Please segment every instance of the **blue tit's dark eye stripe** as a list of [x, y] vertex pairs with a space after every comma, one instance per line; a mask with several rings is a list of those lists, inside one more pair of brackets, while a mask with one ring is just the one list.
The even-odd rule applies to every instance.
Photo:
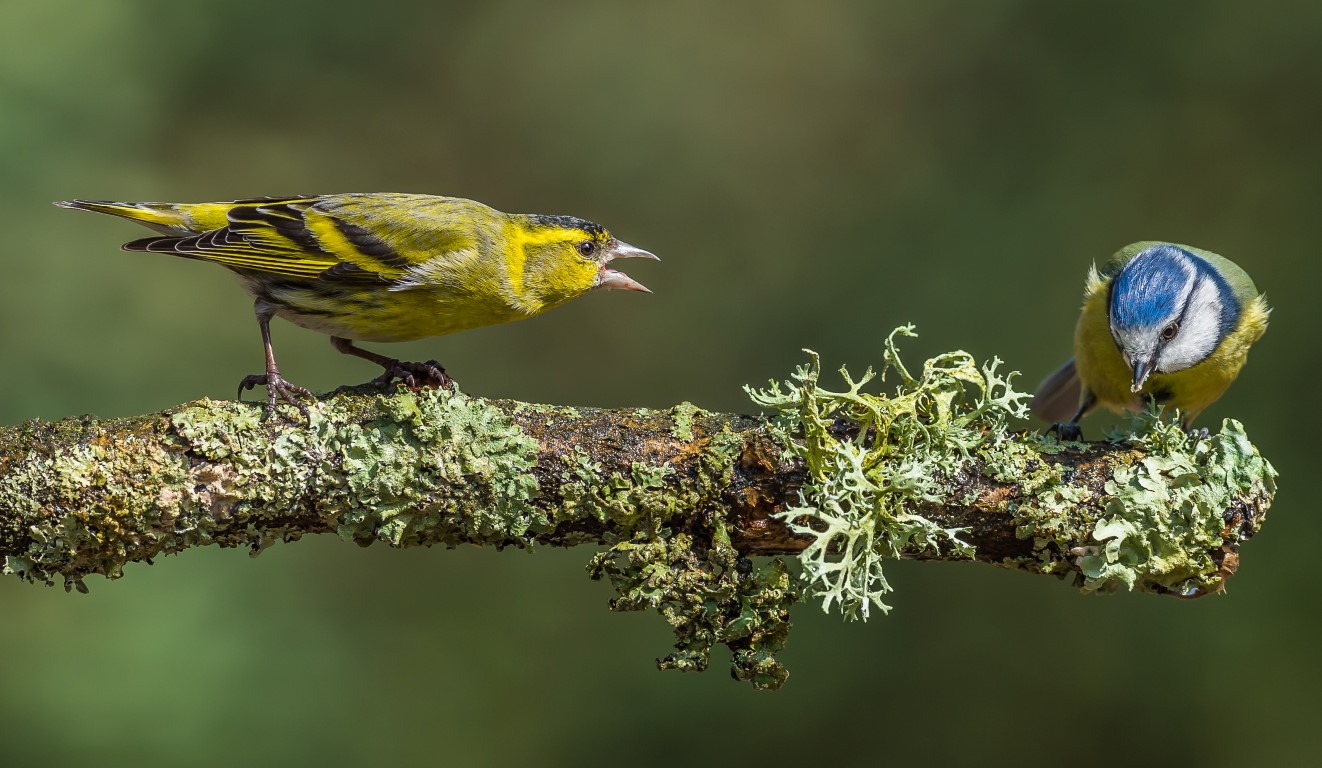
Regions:
[[1204, 278], [1209, 280], [1216, 286], [1220, 300], [1220, 306], [1219, 331], [1222, 338], [1232, 332], [1238, 323], [1241, 309], [1239, 303], [1226, 279], [1222, 273], [1207, 261], [1194, 255], [1190, 254], [1198, 271]]

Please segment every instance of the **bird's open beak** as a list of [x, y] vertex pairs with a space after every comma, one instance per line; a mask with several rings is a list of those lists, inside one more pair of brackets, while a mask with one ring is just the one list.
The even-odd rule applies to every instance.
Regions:
[[604, 256], [597, 280], [597, 287], [610, 290], [626, 290], [652, 293], [649, 289], [618, 270], [607, 268], [606, 264], [616, 259], [631, 258], [645, 258], [659, 261], [659, 257], [649, 252], [617, 240], [615, 244]]
[[603, 266], [599, 271], [597, 282], [597, 288], [612, 290], [627, 290], [651, 293], [649, 289], [618, 270], [610, 269]]
[[1146, 381], [1154, 370], [1154, 364], [1152, 360], [1140, 361], [1134, 366], [1134, 373], [1133, 382], [1131, 386], [1131, 392], [1136, 393], [1140, 392]]
[[644, 258], [659, 261], [659, 257], [647, 251], [617, 240], [612, 248], [605, 254], [603, 263], [607, 263], [615, 259], [634, 258]]

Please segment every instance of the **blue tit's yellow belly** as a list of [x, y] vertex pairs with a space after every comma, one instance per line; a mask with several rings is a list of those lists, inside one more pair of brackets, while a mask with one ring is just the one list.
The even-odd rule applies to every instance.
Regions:
[[1268, 311], [1262, 297], [1257, 297], [1244, 307], [1236, 329], [1223, 340], [1208, 358], [1190, 368], [1173, 373], [1153, 373], [1138, 394], [1131, 391], [1133, 372], [1125, 362], [1110, 332], [1107, 308], [1107, 293], [1104, 288], [1090, 292], [1086, 301], [1075, 333], [1075, 359], [1085, 402], [1090, 393], [1098, 405], [1120, 412], [1140, 411], [1151, 396], [1161, 403], [1179, 409], [1188, 422], [1222, 396], [1244, 366], [1249, 348], [1265, 331]]

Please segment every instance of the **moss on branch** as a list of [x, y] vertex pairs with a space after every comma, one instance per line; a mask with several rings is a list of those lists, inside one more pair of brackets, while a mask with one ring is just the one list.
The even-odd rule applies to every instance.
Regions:
[[892, 339], [884, 363], [899, 385], [890, 397], [862, 391], [871, 374], [837, 392], [823, 390], [815, 357], [785, 384], [751, 394], [778, 414], [773, 419], [710, 413], [687, 403], [665, 410], [607, 410], [526, 404], [434, 391], [343, 389], [320, 400], [307, 424], [268, 419], [252, 404], [203, 400], [152, 415], [104, 421], [86, 417], [0, 428], [0, 548], [6, 574], [83, 590], [86, 575], [123, 576], [125, 565], [207, 544], [261, 549], [308, 534], [331, 533], [364, 546], [380, 541], [395, 547], [468, 543], [498, 547], [605, 545], [588, 566], [592, 577], [609, 579], [619, 593], [614, 610], [658, 609], [678, 635], [675, 652], [658, 662], [663, 668], [704, 669], [715, 644], [731, 648], [733, 674], [762, 688], [777, 688], [788, 675], [775, 657], [787, 641], [790, 605], [812, 593], [851, 616], [865, 617], [889, 588], [880, 567], [888, 558], [965, 559], [1068, 578], [1090, 591], [1128, 589], [1194, 596], [1219, 591], [1238, 561], [1238, 546], [1256, 531], [1274, 494], [1274, 473], [1233, 420], [1201, 440], [1152, 415], [1133, 434], [1098, 443], [1071, 443], [1007, 429], [1023, 402], [994, 364], [979, 367], [963, 352], [933, 358], [916, 377], [901, 365]]

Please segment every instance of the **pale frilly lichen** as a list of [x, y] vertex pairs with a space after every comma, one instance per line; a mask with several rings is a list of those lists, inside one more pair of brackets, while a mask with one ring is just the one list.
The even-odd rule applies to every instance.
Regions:
[[847, 389], [836, 392], [820, 387], [820, 359], [809, 350], [810, 363], [799, 367], [785, 386], [773, 381], [768, 389], [745, 389], [755, 403], [778, 412], [777, 429], [787, 448], [803, 460], [809, 476], [801, 490], [799, 503], [780, 514], [794, 531], [814, 539], [800, 556], [802, 575], [810, 593], [820, 597], [825, 611], [837, 607], [846, 617], [867, 619], [872, 608], [889, 611], [881, 596], [892, 590], [881, 567], [884, 560], [916, 548], [939, 552], [943, 546], [971, 557], [972, 548], [960, 539], [961, 528], [945, 528], [917, 513], [920, 504], [942, 500], [938, 477], [955, 473], [974, 453], [1006, 439], [1007, 419], [1025, 417], [1028, 395], [1014, 390], [1009, 375], [998, 374], [999, 359], [981, 366], [966, 352], [951, 352], [927, 360], [920, 375], [914, 377], [901, 361], [894, 342], [897, 336], [916, 336], [911, 325], [894, 330], [886, 341], [880, 379], [893, 372], [900, 386], [892, 396], [861, 391], [875, 376], [871, 368], [856, 382], [844, 368], [840, 370]]

